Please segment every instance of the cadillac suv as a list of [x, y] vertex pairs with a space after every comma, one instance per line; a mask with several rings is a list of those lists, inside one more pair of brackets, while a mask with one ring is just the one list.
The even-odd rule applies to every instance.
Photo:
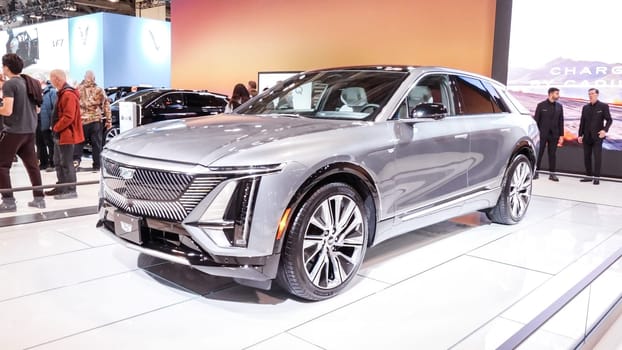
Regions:
[[238, 283], [259, 288], [270, 288], [273, 279], [292, 294], [304, 299], [319, 300], [331, 297], [348, 285], [361, 265], [368, 247], [415, 229], [475, 211], [484, 211], [494, 223], [515, 224], [525, 216], [530, 200], [538, 131], [527, 111], [497, 82], [474, 74], [438, 67], [375, 66], [328, 69], [301, 73], [271, 88], [236, 109], [234, 114], [166, 121], [134, 129], [108, 143], [103, 154], [99, 226], [130, 248], [215, 275], [233, 277]]

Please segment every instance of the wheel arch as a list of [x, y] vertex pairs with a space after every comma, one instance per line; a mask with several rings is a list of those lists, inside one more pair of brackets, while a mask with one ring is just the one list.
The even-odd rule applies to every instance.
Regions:
[[[362, 197], [366, 211], [368, 214], [368, 226], [369, 230], [368, 247], [372, 245], [375, 235], [377, 218], [379, 214], [380, 202], [378, 191], [373, 178], [367, 170], [358, 165], [346, 162], [337, 162], [325, 165], [318, 169], [306, 179], [291, 198], [287, 208], [291, 208], [291, 215], [288, 217], [285, 234], [287, 235], [292, 221], [301, 205], [313, 192], [313, 190], [329, 183], [338, 182], [342, 182], [352, 186], [357, 193]], [[285, 240], [285, 236], [275, 242], [276, 246], [274, 251], [281, 251], [282, 245]]]
[[535, 170], [536, 160], [537, 162], [537, 157], [535, 147], [532, 141], [527, 138], [523, 138], [517, 142], [508, 160], [507, 165], [509, 166], [513, 160], [517, 155], [522, 154], [526, 156], [529, 160], [531, 164], [533, 169]]

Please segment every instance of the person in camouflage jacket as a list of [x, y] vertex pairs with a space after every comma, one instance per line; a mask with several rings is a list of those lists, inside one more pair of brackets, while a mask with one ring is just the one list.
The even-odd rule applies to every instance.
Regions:
[[[103, 140], [102, 121], [104, 121], [104, 126], [107, 130], [112, 127], [110, 104], [104, 89], [98, 86], [95, 82], [95, 74], [91, 71], [87, 71], [83, 81], [78, 87], [80, 98], [80, 107], [82, 118], [82, 122], [84, 129], [85, 142], [89, 142], [92, 147], [93, 167], [93, 171], [98, 171], [100, 168], [100, 155], [102, 150]], [[76, 147], [74, 154], [74, 166], [78, 169], [82, 157], [83, 145]]]

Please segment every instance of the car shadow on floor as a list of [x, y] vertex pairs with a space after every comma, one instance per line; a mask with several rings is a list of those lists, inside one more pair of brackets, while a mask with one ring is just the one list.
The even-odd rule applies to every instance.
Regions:
[[[184, 265], [166, 262], [141, 253], [138, 258], [138, 267], [145, 271], [157, 281], [168, 287], [195, 294], [206, 299], [239, 303], [266, 304], [276, 305], [292, 299], [302, 302], [307, 302], [289, 294], [273, 282], [270, 290], [263, 290], [239, 285], [233, 279], [209, 275]], [[388, 240], [368, 250], [363, 265], [368, 268], [433, 243], [467, 231], [473, 227], [490, 223], [487, 219], [478, 213], [435, 224]], [[355, 288], [360, 280], [352, 283], [348, 288]]]

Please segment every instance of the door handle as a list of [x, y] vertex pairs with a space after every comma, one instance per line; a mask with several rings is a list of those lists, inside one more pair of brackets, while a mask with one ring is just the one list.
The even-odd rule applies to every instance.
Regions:
[[456, 139], [466, 139], [468, 138], [468, 134], [464, 133], [466, 134], [462, 134], [456, 135], [453, 137]]

